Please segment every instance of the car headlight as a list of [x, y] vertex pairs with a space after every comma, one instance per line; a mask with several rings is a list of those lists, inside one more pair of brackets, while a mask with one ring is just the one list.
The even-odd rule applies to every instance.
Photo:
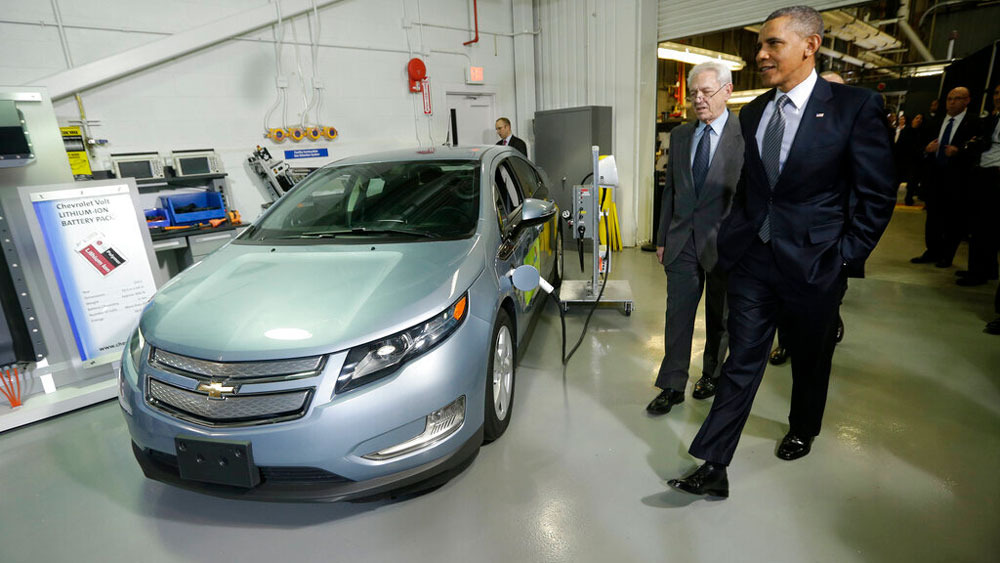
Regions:
[[465, 294], [448, 308], [425, 322], [385, 338], [352, 348], [348, 354], [336, 384], [335, 393], [341, 393], [389, 375], [402, 364], [430, 350], [458, 328], [468, 315], [468, 294]]
[[141, 365], [142, 354], [145, 347], [145, 340], [138, 326], [137, 326], [130, 338], [128, 345], [128, 354], [137, 373]]

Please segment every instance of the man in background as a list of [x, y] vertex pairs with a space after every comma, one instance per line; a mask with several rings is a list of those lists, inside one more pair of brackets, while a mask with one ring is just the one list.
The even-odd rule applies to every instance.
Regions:
[[914, 196], [920, 196], [921, 171], [920, 167], [923, 151], [923, 115], [918, 113], [912, 118], [907, 126], [899, 133], [895, 147], [897, 171], [898, 179], [906, 184], [906, 191], [904, 199], [904, 203], [909, 206], [915, 205]]
[[971, 211], [970, 199], [967, 193], [967, 186], [972, 180], [972, 170], [980, 153], [968, 143], [980, 133], [980, 119], [966, 110], [971, 98], [967, 87], [956, 87], [947, 94], [944, 118], [931, 123], [932, 140], [925, 146], [924, 157], [930, 177], [926, 195], [925, 252], [920, 256], [911, 259], [911, 263], [933, 263], [940, 268], [950, 267], [958, 247], [966, 232]]
[[667, 275], [667, 295], [664, 344], [665, 352], [655, 384], [662, 391], [647, 405], [647, 413], [667, 414], [674, 405], [683, 402], [688, 377], [696, 312], [704, 289], [706, 293], [706, 340], [701, 378], [696, 382], [692, 395], [696, 399], [707, 399], [715, 394], [718, 378], [727, 348], [726, 321], [726, 276], [715, 268], [718, 256], [716, 238], [720, 223], [730, 209], [743, 162], [744, 142], [737, 119], [725, 107], [733, 89], [731, 71], [719, 62], [704, 62], [693, 67], [688, 76], [689, 101], [697, 116], [697, 120], [679, 126], [672, 131], [662, 201], [656, 253]]
[[496, 120], [495, 127], [496, 131], [501, 140], [495, 144], [500, 145], [509, 146], [521, 152], [527, 158], [528, 154], [526, 144], [523, 140], [513, 135], [511, 131], [511, 122], [507, 117], [502, 117]]

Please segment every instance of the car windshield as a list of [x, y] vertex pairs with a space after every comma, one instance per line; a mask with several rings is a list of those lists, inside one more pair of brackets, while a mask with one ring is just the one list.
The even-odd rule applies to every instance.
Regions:
[[276, 203], [271, 211], [248, 231], [243, 240], [258, 241], [327, 239], [348, 242], [366, 242], [376, 239], [416, 240], [465, 238], [474, 234], [479, 213], [479, 182], [478, 163], [474, 161], [425, 161], [417, 161], [356, 164], [323, 168], [315, 172]]

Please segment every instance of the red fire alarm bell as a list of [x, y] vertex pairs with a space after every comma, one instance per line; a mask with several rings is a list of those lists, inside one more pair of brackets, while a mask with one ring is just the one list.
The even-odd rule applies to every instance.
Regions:
[[421, 92], [422, 90], [421, 81], [426, 78], [426, 68], [424, 62], [418, 58], [412, 58], [408, 63], [407, 68], [411, 92]]

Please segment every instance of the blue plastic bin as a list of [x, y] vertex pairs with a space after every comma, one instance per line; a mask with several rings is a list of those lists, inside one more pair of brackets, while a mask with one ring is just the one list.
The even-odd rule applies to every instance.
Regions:
[[[196, 193], [170, 196], [161, 196], [161, 202], [166, 209], [172, 225], [176, 226], [193, 224], [226, 217], [226, 212], [223, 206], [221, 193], [213, 192]], [[188, 213], [178, 212], [177, 208], [188, 206], [193, 203], [198, 208], [208, 208], [203, 210]]]
[[[152, 209], [145, 209], [144, 213], [147, 220], [147, 225], [149, 228], [170, 226], [170, 220], [166, 209], [160, 208], [156, 208]], [[150, 217], [161, 217], [164, 219], [160, 220], [150, 221]]]

